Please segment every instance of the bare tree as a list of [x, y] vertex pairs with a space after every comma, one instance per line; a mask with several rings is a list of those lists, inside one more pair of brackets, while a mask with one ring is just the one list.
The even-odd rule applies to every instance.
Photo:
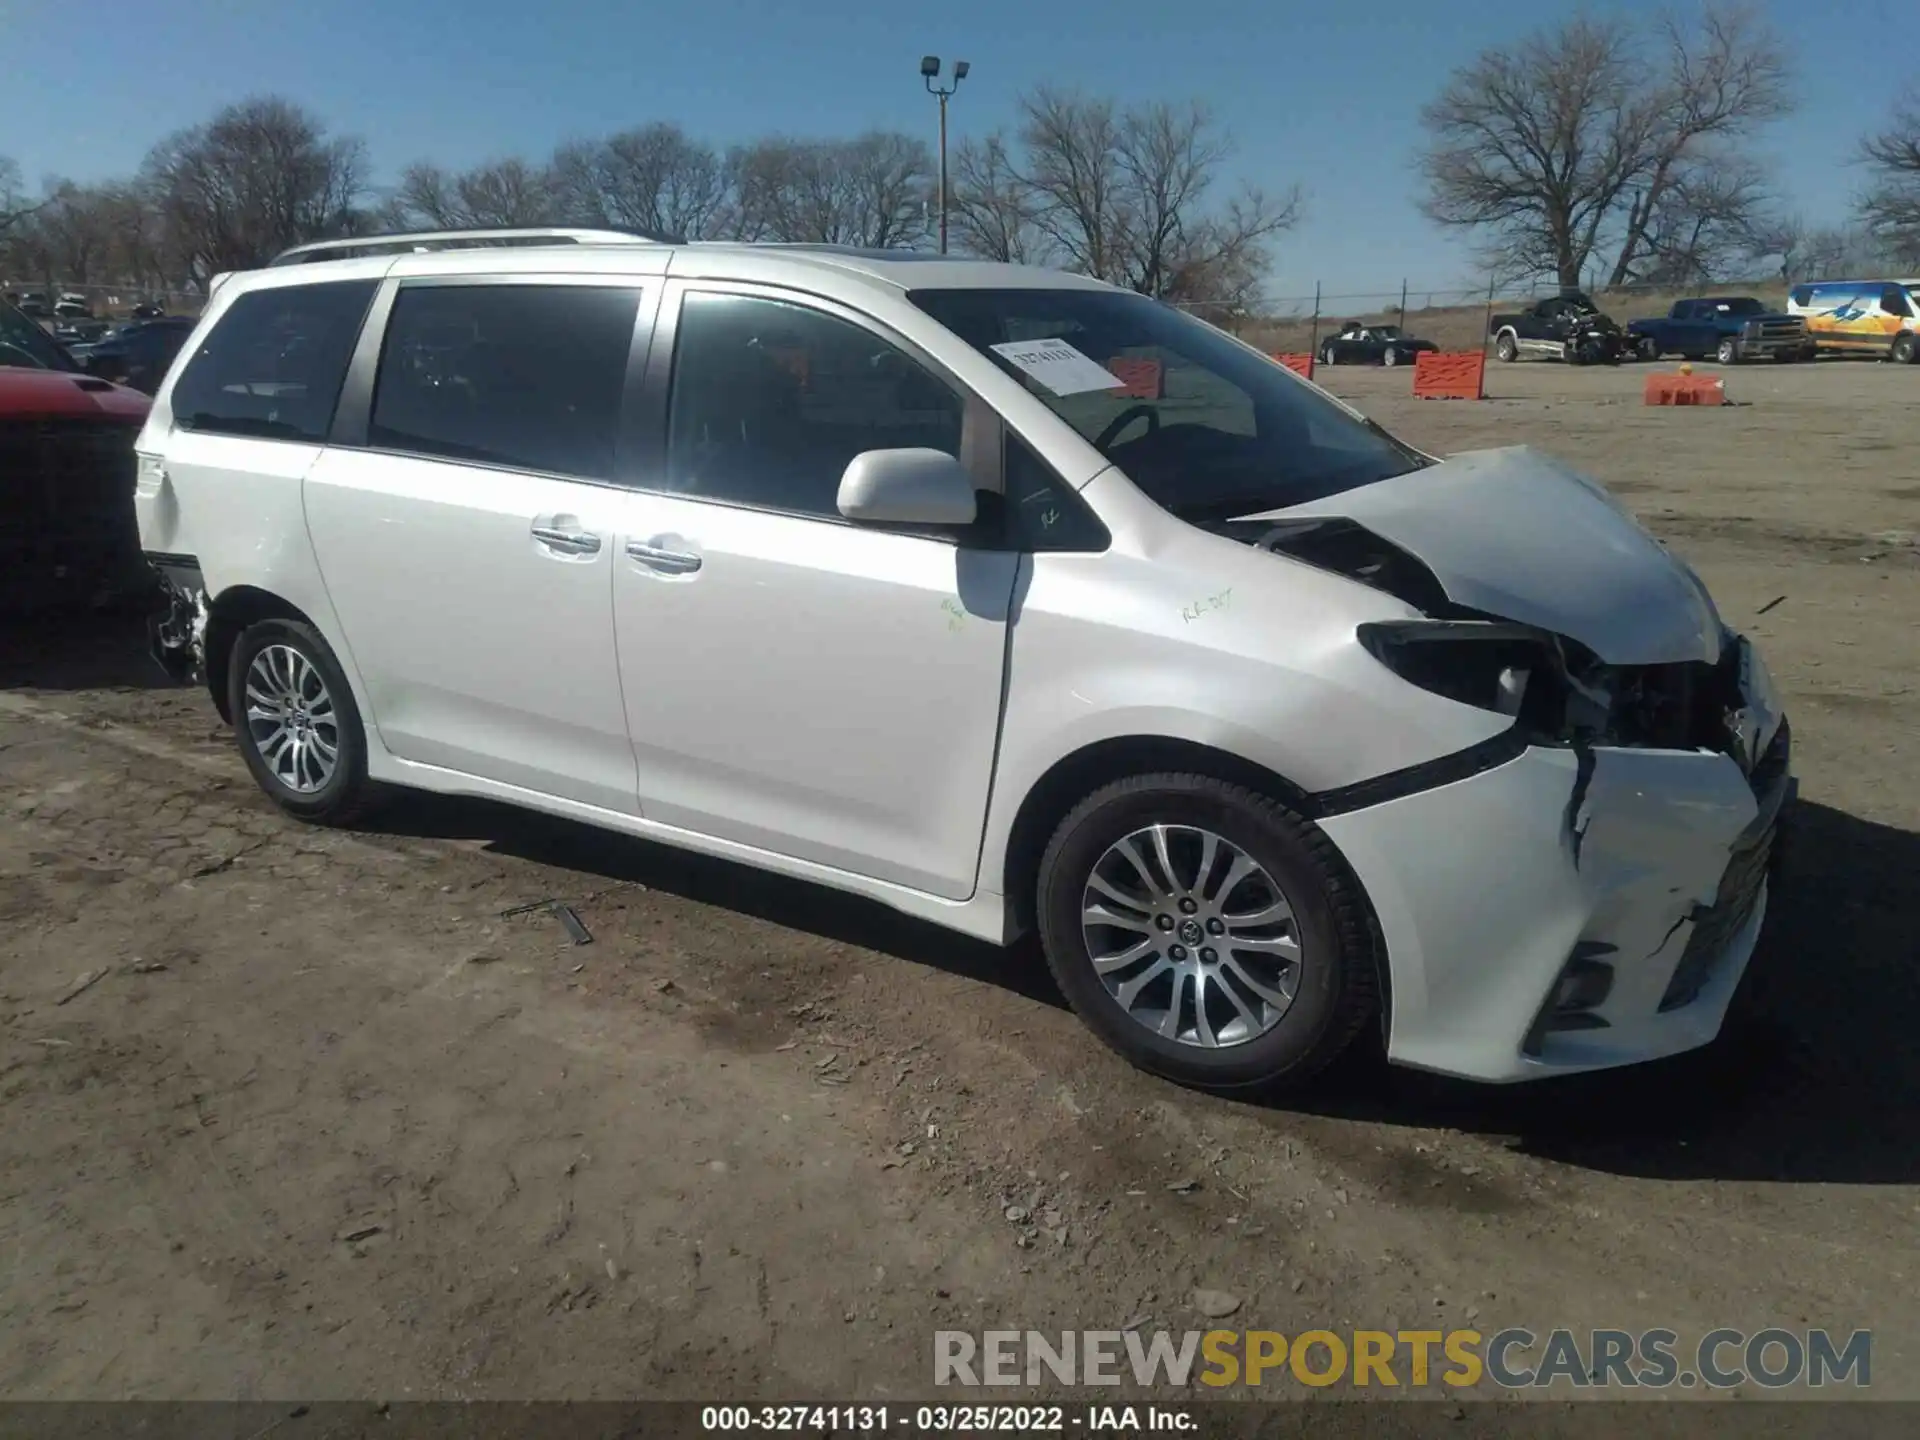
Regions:
[[[1655, 97], [1659, 119], [1650, 144], [1643, 185], [1632, 194], [1610, 283], [1627, 282], [1642, 251], [1651, 249], [1656, 217], [1666, 225], [1703, 234], [1719, 227], [1734, 243], [1745, 243], [1771, 197], [1763, 170], [1737, 149], [1758, 127], [1784, 116], [1791, 108], [1790, 67], [1785, 49], [1758, 11], [1742, 3], [1709, 4], [1701, 14], [1697, 32], [1690, 33], [1669, 15], [1659, 26], [1665, 71]], [[1693, 199], [1705, 203], [1694, 215], [1686, 212]]]
[[773, 138], [733, 150], [725, 163], [733, 199], [723, 221], [725, 234], [739, 240], [823, 243], [869, 248], [899, 248], [925, 239], [932, 162], [927, 145], [917, 138], [891, 132], [872, 132], [848, 141], [826, 141]]
[[1731, 278], [1773, 252], [1774, 220], [1770, 210], [1770, 187], [1764, 170], [1752, 160], [1737, 156], [1678, 167], [1667, 176], [1660, 201], [1641, 216], [1641, 262], [1635, 267], [1635, 278], [1650, 283], [1681, 285]]
[[996, 133], [978, 141], [963, 141], [952, 157], [949, 191], [950, 224], [958, 248], [990, 260], [1017, 263], [1044, 263], [1052, 248], [1038, 227], [1034, 198], [1016, 167], [1006, 136]]
[[552, 168], [560, 208], [570, 219], [692, 239], [709, 238], [724, 221], [728, 198], [727, 174], [721, 158], [712, 148], [687, 136], [677, 124], [655, 123], [596, 141], [566, 145], [555, 156]]
[[[1704, 195], [1703, 172], [1739, 159], [1738, 146], [1788, 107], [1785, 53], [1754, 12], [1736, 3], [1708, 3], [1695, 31], [1668, 20], [1657, 31], [1657, 49], [1624, 21], [1580, 16], [1507, 47], [1489, 49], [1458, 71], [1421, 113], [1434, 138], [1419, 159], [1428, 190], [1423, 209], [1435, 222], [1476, 232], [1492, 268], [1509, 279], [1548, 274], [1571, 286], [1611, 247], [1615, 283], [1629, 280], [1655, 226], [1686, 228], [1676, 190]], [[1751, 218], [1764, 198], [1750, 187], [1741, 187]]]
[[559, 191], [551, 171], [518, 158], [508, 158], [483, 164], [465, 172], [452, 173], [425, 161], [407, 167], [392, 194], [385, 211], [385, 222], [405, 228], [441, 229], [520, 228], [557, 223], [560, 217]]
[[963, 245], [992, 257], [1056, 263], [1166, 300], [1243, 302], [1256, 291], [1269, 263], [1265, 244], [1297, 222], [1298, 192], [1275, 198], [1250, 188], [1220, 204], [1213, 198], [1220, 171], [1233, 152], [1232, 138], [1216, 126], [1205, 106], [1150, 104], [1123, 110], [1107, 99], [1044, 89], [1022, 98], [1018, 154], [999, 136], [962, 152], [956, 196]]
[[113, 245], [113, 227], [107, 192], [56, 179], [47, 184], [47, 199], [31, 222], [46, 250], [51, 274], [67, 284], [83, 286], [109, 277]]
[[1886, 128], [1863, 141], [1862, 153], [1874, 173], [1874, 185], [1861, 204], [1861, 219], [1901, 265], [1920, 264], [1920, 87], [1906, 92], [1897, 103]]
[[357, 139], [328, 138], [322, 123], [291, 103], [275, 97], [256, 97], [225, 108], [207, 124], [171, 135], [150, 153], [144, 170], [145, 185], [190, 273], [201, 282], [218, 272], [260, 264], [282, 249], [309, 240], [345, 233], [358, 222], [356, 203], [364, 188], [365, 149]]
[[19, 222], [28, 218], [39, 208], [39, 204], [29, 200], [25, 194], [18, 164], [9, 157], [0, 156], [0, 235], [4, 233]]

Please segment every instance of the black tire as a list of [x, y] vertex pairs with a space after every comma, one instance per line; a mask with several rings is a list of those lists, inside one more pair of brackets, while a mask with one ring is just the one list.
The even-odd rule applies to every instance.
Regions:
[[1916, 346], [1916, 336], [1911, 333], [1903, 333], [1894, 340], [1890, 352], [1890, 357], [1894, 364], [1913, 364], [1920, 355], [1920, 346]]
[[1724, 365], [1733, 365], [1739, 363], [1740, 353], [1737, 340], [1729, 338], [1721, 340], [1715, 349], [1715, 358], [1718, 363]]
[[[374, 786], [367, 780], [365, 734], [352, 691], [333, 652], [319, 632], [303, 622], [273, 619], [250, 625], [235, 641], [228, 667], [229, 704], [236, 741], [248, 768], [263, 791], [285, 812], [307, 822], [332, 826], [346, 826], [365, 814], [378, 797]], [[298, 655], [319, 674], [333, 703], [337, 757], [331, 775], [313, 791], [301, 791], [286, 783], [263, 756], [248, 716], [248, 677], [255, 658], [271, 646], [282, 646]]]
[[1326, 367], [1335, 367], [1338, 363], [1336, 350], [1330, 345], [1323, 349], [1320, 358], [1320, 364]]
[[1517, 360], [1519, 351], [1516, 338], [1511, 331], [1503, 331], [1495, 338], [1495, 356], [1504, 363], [1511, 363]]
[[1641, 336], [1636, 343], [1636, 355], [1640, 360], [1648, 362], [1659, 361], [1662, 353], [1658, 344], [1651, 336]]
[[[1037, 878], [1036, 914], [1049, 969], [1073, 1009], [1104, 1041], [1139, 1068], [1183, 1084], [1216, 1091], [1266, 1091], [1300, 1084], [1340, 1055], [1378, 1009], [1378, 985], [1371, 931], [1357, 888], [1327, 837], [1278, 801], [1244, 787], [1197, 774], [1159, 773], [1116, 781], [1087, 796], [1058, 826], [1042, 857]], [[1203, 827], [1239, 847], [1270, 874], [1291, 905], [1302, 953], [1295, 997], [1272, 1029], [1239, 1044], [1208, 1048], [1161, 1037], [1130, 1016], [1097, 975], [1080, 919], [1088, 878], [1108, 848], [1129, 834], [1155, 823]]]

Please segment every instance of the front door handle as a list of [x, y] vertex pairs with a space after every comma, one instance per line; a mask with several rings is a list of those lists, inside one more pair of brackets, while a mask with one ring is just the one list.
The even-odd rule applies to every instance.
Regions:
[[648, 543], [635, 541], [627, 544], [626, 553], [633, 560], [659, 573], [668, 574], [687, 574], [699, 570], [702, 564], [702, 557], [695, 553], [665, 548]]
[[548, 549], [557, 553], [569, 555], [590, 555], [598, 553], [601, 547], [601, 539], [597, 534], [567, 527], [535, 524], [531, 530], [533, 538]]

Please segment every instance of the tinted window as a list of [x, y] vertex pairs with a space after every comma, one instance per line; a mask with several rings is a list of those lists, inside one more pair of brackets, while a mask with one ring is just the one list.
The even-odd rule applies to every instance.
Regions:
[[964, 401], [953, 390], [912, 359], [865, 328], [802, 306], [743, 296], [691, 293], [684, 302], [678, 326], [670, 415], [668, 485], [681, 493], [810, 515], [838, 516], [837, 493], [842, 473], [855, 456], [867, 450], [922, 447], [960, 456]]
[[1899, 286], [1888, 286], [1883, 289], [1880, 299], [1880, 307], [1888, 316], [1907, 317], [1911, 314], [1905, 293]]
[[1004, 543], [1010, 548], [1028, 552], [1102, 551], [1110, 544], [1110, 534], [1081, 498], [1025, 443], [1010, 433], [1006, 437]]
[[357, 335], [377, 282], [369, 280], [259, 289], [238, 297], [189, 360], [172, 393], [174, 422], [190, 430], [317, 442], [324, 441]]
[[[917, 290], [908, 298], [1010, 374], [1160, 504], [1182, 518], [1202, 523], [1230, 519], [1331, 495], [1422, 467], [1424, 458], [1278, 365], [1202, 321], [1145, 297], [1114, 289]], [[1153, 400], [1115, 376], [1111, 387], [1088, 388], [1077, 365], [1064, 372], [1024, 369], [1000, 347], [1036, 350], [1038, 340], [1059, 341], [1102, 370], [1156, 366]]]
[[405, 286], [398, 294], [388, 323], [374, 393], [368, 441], [372, 447], [597, 479], [612, 479], [618, 420], [639, 300], [635, 289], [580, 285]]
[[1812, 296], [1812, 288], [1807, 286], [1796, 287], [1791, 293], [1790, 301], [1793, 305], [1804, 307], [1808, 305]]

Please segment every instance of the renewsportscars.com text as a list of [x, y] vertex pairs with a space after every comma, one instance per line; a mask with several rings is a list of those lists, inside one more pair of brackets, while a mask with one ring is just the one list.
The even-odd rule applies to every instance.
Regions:
[[1856, 1329], [1840, 1339], [1825, 1329], [1716, 1329], [1686, 1346], [1674, 1330], [1554, 1329], [1541, 1336], [1522, 1327], [1485, 1334], [1472, 1330], [1310, 1330], [1291, 1335], [1270, 1330], [1161, 1332], [1113, 1331], [937, 1331], [934, 1338], [934, 1381], [937, 1386], [1110, 1385], [1231, 1387], [1288, 1384], [1365, 1388], [1440, 1385], [1465, 1389], [1486, 1382], [1507, 1389], [1606, 1388], [1850, 1386], [1863, 1389], [1871, 1383], [1872, 1332]]

